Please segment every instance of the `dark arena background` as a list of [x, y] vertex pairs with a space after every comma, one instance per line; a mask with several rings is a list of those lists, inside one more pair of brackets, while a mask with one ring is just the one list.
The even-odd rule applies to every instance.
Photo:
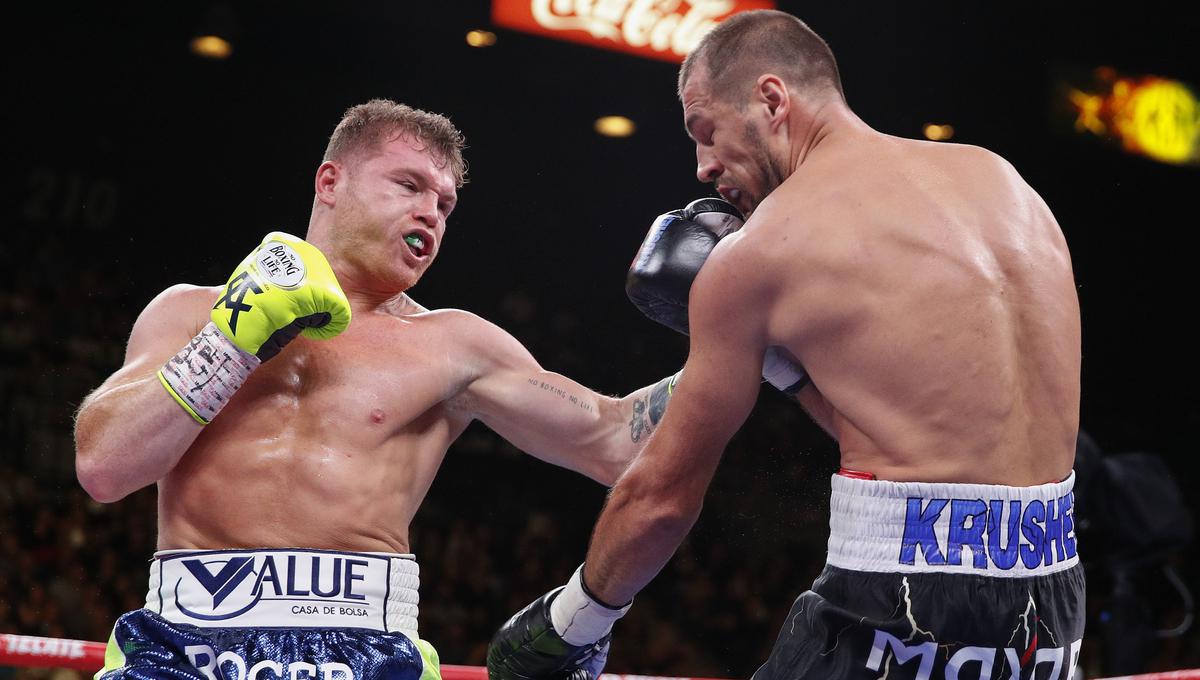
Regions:
[[[675, 94], [676, 63], [499, 27], [486, 1], [69, 3], [49, 0], [5, 9], [5, 193], [0, 265], [0, 633], [104, 641], [117, 614], [141, 606], [155, 537], [155, 491], [151, 487], [109, 506], [90, 501], [73, 476], [72, 415], [85, 395], [121, 364], [125, 339], [138, 312], [157, 292], [176, 282], [215, 284], [271, 229], [304, 234], [312, 201], [312, 179], [331, 129], [347, 106], [384, 96], [448, 115], [467, 136], [470, 172], [438, 261], [411, 294], [423, 305], [473, 310], [517, 336], [545, 366], [609, 394], [625, 393], [675, 371], [686, 357], [686, 340], [643, 318], [624, 296], [624, 274], [653, 217], [713, 191], [694, 178], [695, 158]], [[1186, 6], [1083, 3], [846, 3], [779, 1], [777, 7], [797, 15], [827, 39], [838, 59], [850, 107], [880, 132], [984, 146], [1009, 159], [1054, 210], [1072, 250], [1083, 321], [1082, 442], [1077, 485], [1080, 546], [1089, 574], [1089, 622], [1080, 665], [1086, 678], [1200, 667], [1200, 633], [1188, 626], [1200, 576], [1200, 555], [1192, 542], [1200, 416], [1196, 351], [1200, 65], [1195, 20], [1177, 14]], [[610, 672], [748, 678], [765, 657], [793, 599], [810, 584], [824, 561], [830, 476], [837, 468], [836, 445], [769, 387], [724, 458], [700, 521], [681, 550], [616, 628]], [[421, 630], [449, 664], [480, 665], [491, 633], [512, 611], [567, 578], [582, 557], [605, 491], [587, 480], [531, 459], [476, 424], [451, 450], [412, 528], [412, 545], [422, 564]], [[598, 135], [596, 119], [624, 115], [637, 127], [628, 137]], [[232, 50], [222, 59], [192, 51], [194, 37], [220, 35]], [[0, 668], [0, 677], [86, 677], [77, 671]], [[579, 1], [554, 3], [563, 14], [595, 3]]]

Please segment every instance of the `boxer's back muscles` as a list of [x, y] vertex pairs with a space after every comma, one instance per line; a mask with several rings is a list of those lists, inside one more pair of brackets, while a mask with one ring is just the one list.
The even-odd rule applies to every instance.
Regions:
[[765, 269], [779, 282], [765, 320], [769, 343], [786, 346], [807, 368], [815, 383], [800, 400], [838, 439], [844, 467], [871, 472], [882, 479], [995, 483], [1029, 485], [1062, 480], [1070, 471], [1078, 422], [1080, 343], [1079, 312], [1068, 251], [1059, 227], [1042, 200], [1004, 160], [980, 148], [891, 139], [842, 154], [831, 153], [800, 167], [756, 212], [737, 248], [746, 260], [770, 263]]

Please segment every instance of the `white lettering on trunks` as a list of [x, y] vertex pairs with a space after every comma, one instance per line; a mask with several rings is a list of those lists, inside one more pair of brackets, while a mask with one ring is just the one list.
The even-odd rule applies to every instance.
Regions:
[[[233, 651], [223, 651], [218, 654], [210, 645], [187, 645], [184, 651], [190, 663], [208, 680], [265, 680], [272, 678], [279, 680], [355, 680], [355, 675], [348, 665], [338, 662], [324, 662], [319, 665], [303, 661], [291, 661], [286, 667], [280, 662], [273, 660], [260, 660], [248, 668], [246, 660]], [[225, 669], [232, 665], [231, 672]]]
[[[1012, 648], [996, 648], [971, 646], [959, 648], [946, 662], [942, 677], [946, 680], [972, 680], [992, 677], [992, 667], [998, 663], [1007, 664], [1011, 678], [1034, 677], [1038, 665], [1049, 665], [1048, 673], [1042, 677], [1052, 680], [1070, 680], [1074, 675], [1082, 640], [1075, 640], [1068, 648], [1056, 647], [1029, 649], [1022, 652]], [[902, 677], [917, 680], [932, 680], [938, 645], [933, 641], [922, 641], [910, 645], [887, 632], [876, 630], [871, 651], [865, 665], [869, 670], [880, 671], [882, 667], [886, 676], [890, 678]], [[892, 660], [898, 668], [915, 660], [915, 674], [893, 675]], [[1069, 658], [1064, 672], [1063, 666], [1064, 654]], [[967, 670], [969, 665], [975, 665], [975, 670]]]

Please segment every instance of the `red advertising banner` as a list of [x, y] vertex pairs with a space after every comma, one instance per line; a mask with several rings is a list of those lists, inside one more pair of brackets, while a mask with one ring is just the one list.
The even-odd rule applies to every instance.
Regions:
[[492, 0], [492, 20], [496, 25], [510, 29], [681, 64], [686, 55], [708, 31], [723, 19], [737, 12], [755, 9], [774, 9], [775, 2], [768, 0]]

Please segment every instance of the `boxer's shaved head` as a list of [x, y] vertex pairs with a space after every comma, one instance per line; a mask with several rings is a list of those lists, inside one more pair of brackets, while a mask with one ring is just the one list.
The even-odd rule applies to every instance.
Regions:
[[681, 99], [684, 87], [696, 69], [702, 69], [707, 77], [709, 90], [714, 97], [740, 106], [760, 75], [768, 72], [780, 76], [790, 88], [817, 94], [834, 94], [843, 99], [841, 80], [835, 58], [825, 41], [800, 20], [787, 13], [771, 10], [761, 10], [736, 14], [722, 22], [702, 39], [698, 46], [688, 54], [679, 72], [678, 89]]

